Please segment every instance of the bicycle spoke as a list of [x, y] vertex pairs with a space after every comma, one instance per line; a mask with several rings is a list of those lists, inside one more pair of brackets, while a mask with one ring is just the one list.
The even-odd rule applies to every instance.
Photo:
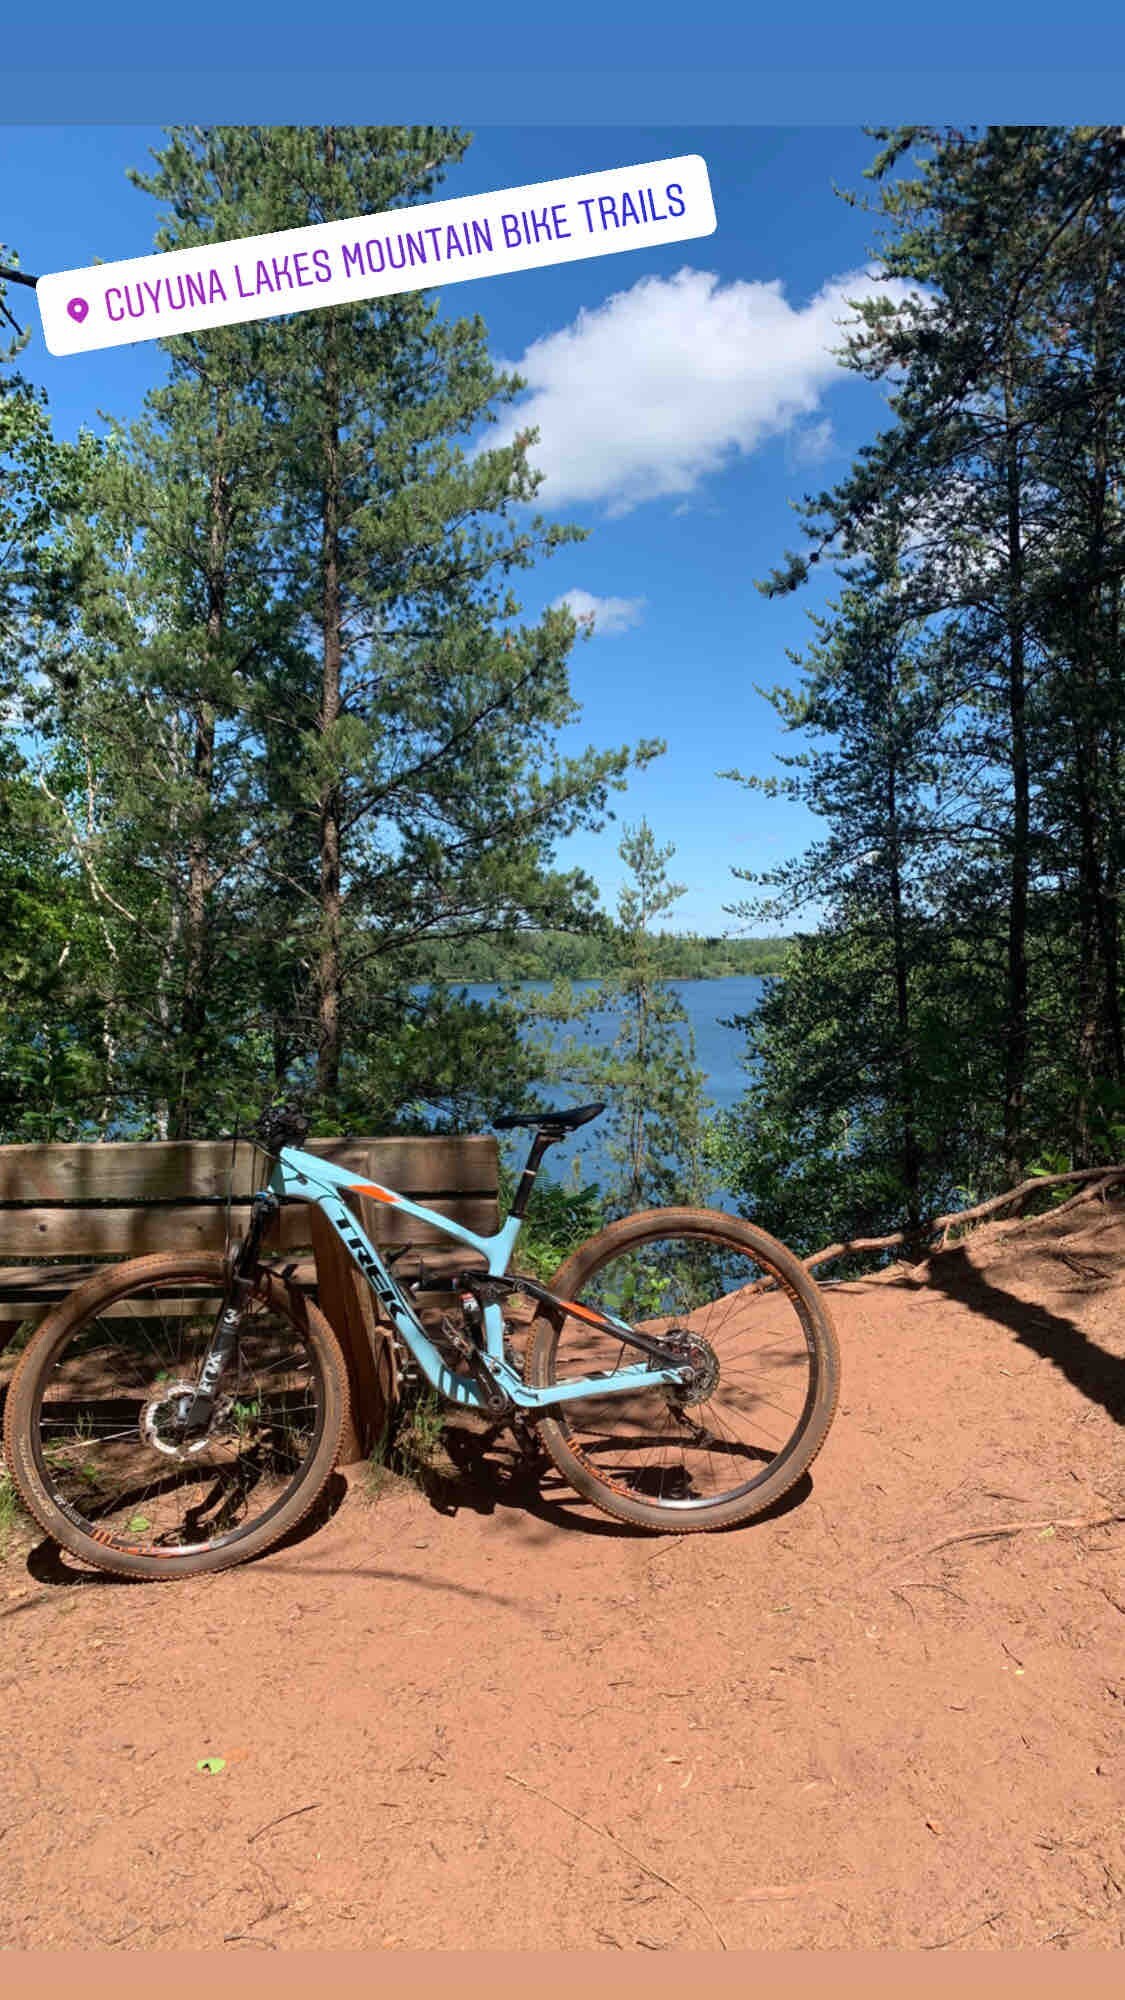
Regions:
[[[812, 1361], [802, 1313], [756, 1257], [737, 1245], [703, 1236], [678, 1238], [672, 1232], [609, 1255], [585, 1283], [578, 1301], [623, 1317], [649, 1336], [680, 1341], [680, 1351], [696, 1354], [701, 1392], [638, 1383], [636, 1391], [599, 1399], [596, 1392], [560, 1407], [558, 1422], [607, 1485], [659, 1505], [687, 1507], [711, 1505], [761, 1482], [802, 1424], [810, 1388]], [[613, 1376], [636, 1363], [635, 1351], [571, 1316], [556, 1333], [555, 1380]]]
[[202, 1299], [193, 1311], [182, 1288], [138, 1294], [117, 1317], [104, 1312], [83, 1325], [56, 1355], [40, 1399], [38, 1446], [56, 1494], [69, 1513], [131, 1549], [204, 1546], [250, 1516], [272, 1508], [298, 1475], [316, 1434], [320, 1407], [306, 1349], [293, 1338], [293, 1326], [258, 1300], [244, 1318], [229, 1382], [221, 1383], [210, 1434], [197, 1441], [176, 1428], [192, 1403], [200, 1366], [210, 1342], [215, 1312]]

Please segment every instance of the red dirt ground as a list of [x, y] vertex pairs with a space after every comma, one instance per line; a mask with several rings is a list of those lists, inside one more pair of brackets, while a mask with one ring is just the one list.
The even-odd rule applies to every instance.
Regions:
[[[593, 1514], [551, 1478], [530, 1491], [505, 1450], [462, 1441], [436, 1500], [397, 1482], [372, 1502], [358, 1478], [330, 1520], [251, 1567], [170, 1587], [138, 1587], [85, 1576], [18, 1537], [0, 1574], [5, 1783], [2, 1945], [9, 1948], [443, 1949], [1114, 1948], [1125, 1942], [1125, 1885], [1120, 1429], [1125, 1403], [1125, 1222], [1121, 1210], [1086, 1201], [1047, 1223], [986, 1230], [914, 1271], [829, 1288], [845, 1358], [842, 1408], [813, 1474], [773, 1517], [721, 1536], [654, 1540]], [[209, 1754], [227, 1759], [220, 1775], [196, 1772]]]

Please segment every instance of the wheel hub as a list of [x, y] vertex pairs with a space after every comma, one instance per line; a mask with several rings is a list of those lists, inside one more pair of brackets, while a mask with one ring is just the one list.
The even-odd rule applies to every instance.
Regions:
[[676, 1329], [667, 1336], [669, 1346], [673, 1349], [676, 1359], [692, 1368], [691, 1378], [670, 1392], [672, 1399], [681, 1407], [693, 1407], [705, 1402], [714, 1394], [720, 1379], [720, 1366], [718, 1357], [710, 1343], [699, 1335]]
[[217, 1402], [206, 1430], [202, 1434], [189, 1438], [185, 1436], [184, 1427], [196, 1393], [196, 1384], [186, 1381], [178, 1381], [165, 1386], [159, 1396], [150, 1400], [141, 1411], [140, 1431], [143, 1441], [157, 1451], [183, 1461], [206, 1448], [218, 1423], [228, 1415], [232, 1408], [232, 1398], [226, 1397]]

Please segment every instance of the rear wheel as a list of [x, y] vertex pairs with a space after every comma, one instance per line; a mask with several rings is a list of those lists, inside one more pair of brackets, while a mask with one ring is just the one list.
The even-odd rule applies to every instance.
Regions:
[[29, 1511], [61, 1546], [85, 1562], [126, 1576], [164, 1580], [238, 1564], [272, 1545], [304, 1516], [323, 1489], [336, 1459], [347, 1408], [346, 1372], [339, 1346], [326, 1320], [297, 1288], [269, 1271], [259, 1272], [240, 1328], [236, 1352], [220, 1383], [211, 1425], [201, 1437], [186, 1437], [181, 1423], [195, 1389], [225, 1285], [225, 1261], [210, 1253], [169, 1253], [114, 1266], [76, 1290], [48, 1317], [28, 1347], [11, 1380], [5, 1412], [5, 1448], [11, 1474]]
[[[579, 1492], [612, 1516], [665, 1533], [702, 1531], [738, 1522], [763, 1512], [792, 1487], [811, 1462], [827, 1435], [838, 1400], [840, 1364], [835, 1335], [819, 1288], [792, 1253], [753, 1225], [717, 1212], [685, 1209], [646, 1212], [623, 1219], [575, 1251], [555, 1275], [550, 1288], [560, 1299], [609, 1312], [644, 1333], [673, 1340], [694, 1369], [689, 1390], [642, 1384], [625, 1394], [589, 1393], [540, 1421], [541, 1438], [558, 1469]], [[592, 1376], [604, 1379], [644, 1362], [643, 1354], [573, 1315], [549, 1309], [536, 1320], [529, 1346], [527, 1376], [532, 1386], [547, 1387]]]

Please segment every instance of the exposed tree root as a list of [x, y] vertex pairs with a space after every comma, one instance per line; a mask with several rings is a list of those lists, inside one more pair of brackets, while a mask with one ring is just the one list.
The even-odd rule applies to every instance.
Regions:
[[858, 1238], [825, 1247], [802, 1260], [806, 1268], [811, 1270], [845, 1256], [907, 1246], [944, 1248], [951, 1230], [964, 1224], [980, 1221], [1049, 1188], [1069, 1184], [1085, 1183], [1082, 1192], [1049, 1214], [1060, 1215], [1095, 1193], [1125, 1181], [1125, 1164], [1075, 1170], [1055, 1175], [1035, 1176], [1017, 1187], [967, 1209], [939, 1216], [921, 1226], [917, 1232], [896, 1231], [880, 1237]]

